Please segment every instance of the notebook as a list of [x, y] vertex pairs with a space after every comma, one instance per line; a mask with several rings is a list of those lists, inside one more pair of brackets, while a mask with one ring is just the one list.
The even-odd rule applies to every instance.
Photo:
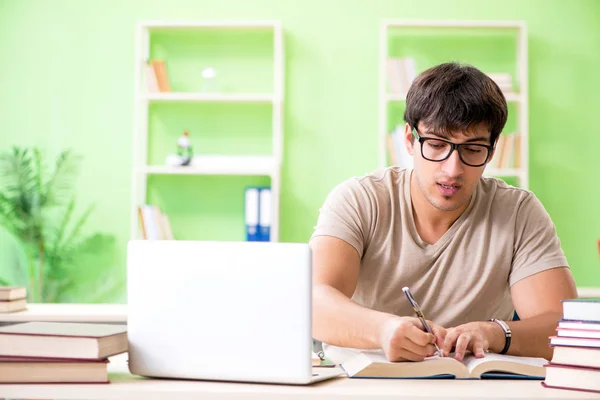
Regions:
[[349, 377], [358, 378], [443, 378], [470, 379], [544, 379], [545, 375], [544, 365], [549, 362], [542, 358], [536, 358], [520, 357], [487, 353], [484, 358], [479, 359], [472, 355], [466, 356], [462, 362], [450, 357], [444, 357], [434, 356], [419, 362], [390, 362], [381, 351], [363, 351], [343, 361], [341, 366], [347, 373]]

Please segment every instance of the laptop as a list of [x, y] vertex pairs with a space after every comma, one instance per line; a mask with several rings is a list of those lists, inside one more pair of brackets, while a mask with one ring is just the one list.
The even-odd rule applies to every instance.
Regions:
[[311, 252], [308, 245], [301, 243], [131, 240], [127, 249], [129, 370], [133, 374], [150, 377], [290, 384], [307, 384], [339, 376], [342, 372], [337, 368], [312, 368], [311, 283]]

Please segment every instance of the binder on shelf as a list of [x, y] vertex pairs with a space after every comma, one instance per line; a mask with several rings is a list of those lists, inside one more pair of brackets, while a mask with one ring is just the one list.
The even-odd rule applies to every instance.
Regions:
[[246, 237], [246, 241], [259, 241], [260, 237], [258, 228], [259, 220], [259, 188], [255, 187], [247, 187], [245, 190], [245, 219]]
[[259, 195], [259, 241], [263, 241], [267, 242], [270, 241], [270, 233], [272, 216], [271, 213], [271, 187], [266, 187], [264, 188], [260, 188]]

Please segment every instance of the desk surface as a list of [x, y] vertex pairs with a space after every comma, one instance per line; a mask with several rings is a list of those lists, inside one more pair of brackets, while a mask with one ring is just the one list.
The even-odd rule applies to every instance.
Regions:
[[0, 322], [18, 322], [41, 321], [68, 322], [123, 323], [127, 323], [127, 305], [123, 304], [45, 304], [31, 303], [27, 305], [27, 310], [10, 313], [0, 313]]
[[109, 367], [111, 384], [100, 384], [0, 385], [0, 398], [59, 399], [69, 400], [74, 399], [138, 400], [205, 399], [311, 399], [397, 399], [407, 398], [456, 399], [478, 398], [501, 399], [530, 399], [534, 398], [551, 399], [600, 399], [600, 394], [542, 388], [540, 381], [530, 381], [426, 380], [362, 379], [350, 379], [341, 377], [307, 386], [298, 386], [175, 380], [151, 379], [135, 376], [128, 373], [126, 362], [126, 354], [112, 358]]

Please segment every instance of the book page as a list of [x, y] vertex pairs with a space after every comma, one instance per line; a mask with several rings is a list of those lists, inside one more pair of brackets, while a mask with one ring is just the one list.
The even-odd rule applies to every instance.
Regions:
[[[490, 371], [500, 371], [526, 375], [533, 374], [535, 375], [537, 371], [545, 365], [548, 361], [542, 358], [522, 357], [506, 355], [501, 355], [493, 353], [485, 353], [485, 357], [481, 358], [477, 358], [473, 355], [469, 355], [464, 358], [462, 362], [467, 368], [472, 375], [475, 371], [475, 376]], [[485, 364], [490, 364], [488, 369]]]
[[[354, 357], [360, 354], [366, 355], [372, 362], [377, 363], [391, 363], [383, 351], [379, 349], [365, 349], [343, 348], [329, 346], [325, 352], [325, 353], [328, 358], [335, 359], [337, 363], [342, 363], [346, 360]], [[435, 359], [439, 359], [439, 356], [426, 357], [425, 360]]]
[[458, 378], [469, 378], [469, 373], [466, 367], [460, 362], [450, 357], [442, 357], [436, 356], [425, 358], [425, 360], [416, 362], [405, 361], [397, 362], [390, 362], [382, 351], [378, 350], [363, 350], [358, 353], [354, 351], [350, 353], [355, 355], [345, 359], [340, 366], [345, 370], [349, 377], [382, 378], [422, 378], [448, 375], [452, 375]]

